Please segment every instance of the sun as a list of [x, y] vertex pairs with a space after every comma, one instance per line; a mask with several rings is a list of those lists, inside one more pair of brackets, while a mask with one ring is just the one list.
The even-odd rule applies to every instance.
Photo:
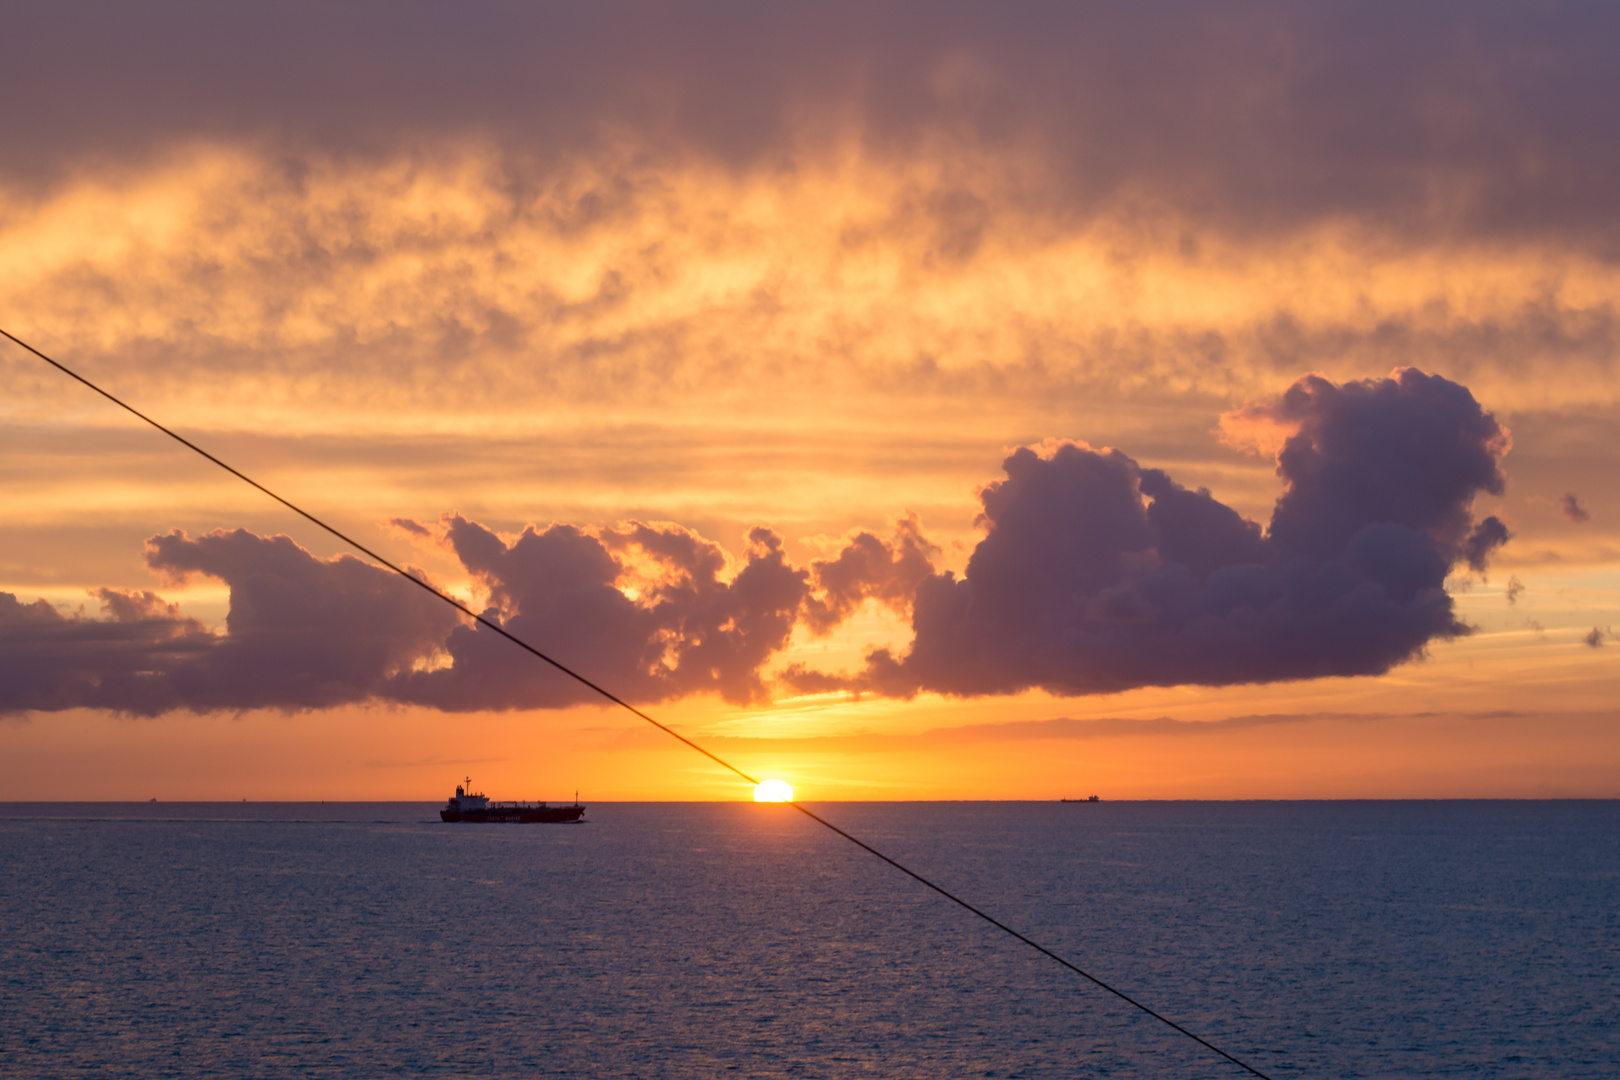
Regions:
[[754, 802], [793, 802], [793, 788], [785, 781], [778, 779], [767, 779], [756, 786], [754, 790]]

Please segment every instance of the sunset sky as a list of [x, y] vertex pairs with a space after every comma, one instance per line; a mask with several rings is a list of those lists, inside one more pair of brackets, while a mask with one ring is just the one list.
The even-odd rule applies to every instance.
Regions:
[[[0, 54], [0, 325], [752, 773], [784, 778], [803, 799], [1010, 798], [1620, 797], [1620, 63], [1620, 12], [1601, 4], [1492, 5], [1438, 4], [341, 4], [62, 3], [10, 10]], [[343, 545], [9, 343], [0, 342], [0, 799], [442, 799], [464, 774], [499, 798], [744, 799], [749, 786], [393, 578], [343, 558]]]

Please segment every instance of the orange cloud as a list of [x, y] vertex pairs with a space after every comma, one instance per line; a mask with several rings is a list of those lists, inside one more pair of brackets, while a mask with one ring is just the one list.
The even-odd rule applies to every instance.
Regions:
[[[1322, 222], [1288, 235], [1247, 236], [1126, 200], [1081, 222], [1052, 217], [1020, 200], [1020, 183], [1052, 171], [1037, 156], [977, 154], [957, 146], [896, 163], [844, 145], [809, 157], [790, 173], [732, 172], [701, 160], [643, 162], [625, 147], [526, 176], [474, 142], [392, 160], [307, 159], [295, 170], [244, 147], [199, 143], [158, 163], [87, 175], [41, 194], [0, 193], [3, 319], [51, 348], [103, 365], [138, 363], [142, 389], [182, 415], [215, 415], [228, 404], [234, 425], [330, 428], [332, 416], [307, 408], [312, 399], [343, 406], [345, 427], [379, 429], [441, 425], [454, 416], [544, 417], [568, 402], [638, 416], [675, 402], [706, 417], [741, 408], [805, 422], [773, 389], [784, 384], [866, 411], [882, 400], [1144, 393], [1257, 397], [1305, 366], [1342, 378], [1407, 362], [1464, 380], [1486, 397], [1511, 395], [1526, 408], [1615, 399], [1611, 298], [1620, 280], [1609, 263], [1532, 240], [1518, 246], [1417, 242]], [[25, 392], [39, 381], [9, 353], [3, 363]]]

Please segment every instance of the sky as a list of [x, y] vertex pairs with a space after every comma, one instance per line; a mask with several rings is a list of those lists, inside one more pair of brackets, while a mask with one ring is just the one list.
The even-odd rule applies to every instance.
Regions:
[[[788, 779], [803, 799], [1620, 797], [1620, 315], [1619, 14], [1603, 4], [569, 4], [69, 4], [14, 6], [0, 50], [0, 325], [749, 772]], [[560, 676], [7, 342], [0, 355], [0, 799], [441, 799], [464, 775], [497, 798], [736, 799], [750, 794], [733, 775]]]

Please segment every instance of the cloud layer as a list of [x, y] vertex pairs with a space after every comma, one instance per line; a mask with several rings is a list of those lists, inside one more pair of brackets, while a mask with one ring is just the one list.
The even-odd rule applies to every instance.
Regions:
[[[1620, 394], [1617, 154], [1616, 14], [1603, 5], [1496, 8], [1454, 1], [1395, 11], [1354, 4], [1115, 5], [837, 4], [814, 12], [724, 4], [487, 5], [472, 13], [436, 6], [288, 4], [272, 12], [169, 0], [139, 8], [87, 1], [17, 12], [0, 95], [18, 103], [0, 160], [0, 320], [43, 346], [132, 377], [167, 416], [231, 417], [274, 430], [322, 422], [442, 421], [447, 412], [534, 411], [556, 402], [710, 409], [725, 420], [798, 402], [806, 376], [846, 410], [939, 398], [1025, 402], [1115, 394], [1249, 396], [1306, 367], [1343, 377], [1410, 363], [1522, 406], [1611, 404]], [[32, 362], [0, 350], [0, 370], [19, 401], [51, 391]]]
[[[1215, 500], [1115, 451], [1064, 440], [1016, 450], [1005, 462], [1006, 477], [981, 489], [983, 537], [961, 576], [935, 567], [940, 554], [912, 515], [899, 520], [890, 540], [859, 530], [832, 556], [795, 568], [770, 529], [751, 529], [741, 560], [682, 526], [633, 522], [601, 529], [555, 524], [507, 538], [460, 515], [447, 515], [436, 532], [416, 522], [394, 522], [414, 536], [437, 535], [480, 587], [489, 619], [630, 701], [650, 702], [709, 692], [739, 704], [768, 698], [772, 667], [796, 630], [825, 635], [870, 601], [910, 616], [914, 638], [907, 651], [875, 650], [857, 674], [785, 668], [780, 681], [802, 690], [848, 689], [896, 696], [1009, 694], [1033, 687], [1068, 696], [1176, 684], [1216, 685], [1380, 673], [1421, 653], [1429, 642], [1466, 633], [1443, 584], [1459, 564], [1480, 571], [1509, 533], [1497, 518], [1474, 519], [1474, 496], [1501, 492], [1508, 434], [1463, 386], [1407, 368], [1387, 378], [1341, 384], [1307, 375], [1277, 400], [1246, 407], [1228, 418], [1233, 437], [1276, 435], [1282, 490], [1266, 530]], [[0, 711], [93, 707], [150, 715], [174, 709], [319, 708], [374, 699], [456, 710], [560, 707], [592, 699], [590, 692], [395, 576], [347, 556], [320, 560], [285, 537], [218, 531], [194, 538], [176, 530], [148, 541], [148, 565], [171, 581], [204, 574], [231, 588], [225, 631], [216, 635], [152, 594], [100, 590], [101, 619], [0, 595]]]
[[82, 0], [13, 12], [13, 48], [0, 66], [0, 95], [20, 103], [0, 158], [0, 172], [46, 174], [83, 158], [136, 157], [177, 141], [265, 141], [288, 153], [311, 146], [356, 156], [481, 133], [518, 158], [557, 160], [620, 138], [653, 155], [696, 155], [736, 168], [792, 168], [805, 132], [857, 139], [887, 155], [905, 156], [932, 142], [980, 143], [1003, 155], [1040, 144], [1059, 182], [1044, 192], [1080, 214], [1128, 193], [1269, 229], [1338, 214], [1409, 228], [1465, 228], [1501, 234], [1551, 229], [1599, 246], [1615, 243], [1615, 149], [1605, 135], [1620, 123], [1614, 51], [1620, 20], [1609, 4], [1489, 5], [1453, 0], [1409, 8], [1352, 3], [1119, 4], [838, 3], [807, 9], [725, 3], [486, 4], [473, 11], [436, 5], [286, 3], [272, 10], [171, 0], [140, 7]]

